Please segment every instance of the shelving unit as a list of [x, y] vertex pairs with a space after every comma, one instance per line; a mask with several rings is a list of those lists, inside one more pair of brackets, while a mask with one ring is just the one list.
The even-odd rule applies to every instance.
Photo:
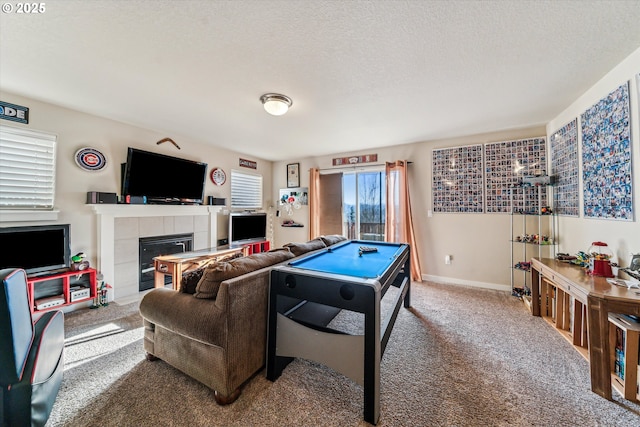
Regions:
[[640, 323], [624, 315], [611, 313], [608, 315], [609, 323], [610, 354], [611, 366], [611, 381], [613, 388], [621, 394], [625, 399], [639, 401], [640, 397], [638, 390], [638, 371], [639, 345]]
[[270, 243], [267, 239], [263, 241], [255, 242], [241, 245], [246, 249], [246, 255], [250, 255], [256, 253], [266, 252], [270, 250]]
[[84, 302], [89, 301], [96, 297], [97, 291], [97, 271], [92, 268], [88, 268], [81, 271], [69, 270], [52, 274], [48, 274], [37, 276], [32, 276], [27, 278], [28, 290], [30, 306], [32, 313], [36, 313], [60, 308], [61, 307]]
[[588, 343], [587, 312], [587, 295], [580, 292], [579, 290], [557, 277], [549, 278], [543, 276], [540, 280], [540, 316], [557, 330], [587, 361], [589, 360]]
[[522, 188], [522, 209], [516, 208], [513, 191], [510, 192], [510, 199], [511, 211], [510, 215], [511, 271], [511, 285], [512, 295], [520, 297], [531, 310], [531, 303], [530, 299], [531, 291], [530, 274], [532, 257], [547, 257], [554, 258], [556, 253], [557, 239], [557, 218], [552, 208], [550, 212], [543, 212], [543, 209], [548, 209], [553, 199], [553, 185], [521, 185], [516, 188]]

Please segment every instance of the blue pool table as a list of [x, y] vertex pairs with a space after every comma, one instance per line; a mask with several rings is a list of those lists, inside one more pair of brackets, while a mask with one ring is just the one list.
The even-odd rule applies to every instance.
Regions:
[[[407, 309], [410, 305], [410, 246], [404, 244], [357, 240], [350, 240], [326, 248], [272, 269], [270, 286], [267, 347], [267, 379], [275, 381], [289, 362], [298, 357], [319, 362], [345, 375], [364, 387], [364, 420], [372, 424], [377, 424], [380, 414], [380, 362], [402, 303]], [[329, 320], [341, 309], [362, 313], [364, 317], [364, 334], [354, 335], [328, 328]], [[392, 312], [381, 326], [380, 304], [390, 286], [400, 288], [392, 302]], [[290, 309], [282, 310], [282, 299], [295, 302]], [[328, 319], [322, 313], [331, 313], [336, 310]]]

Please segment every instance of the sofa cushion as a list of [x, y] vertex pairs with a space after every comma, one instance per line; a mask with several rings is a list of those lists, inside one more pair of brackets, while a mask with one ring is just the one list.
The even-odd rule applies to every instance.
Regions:
[[285, 261], [294, 257], [290, 250], [284, 248], [280, 248], [271, 251], [249, 255], [250, 256], [238, 258], [228, 262], [218, 262], [213, 265], [206, 268], [201, 278], [196, 287], [194, 297], [204, 299], [215, 299], [219, 290], [221, 282], [233, 278]]
[[289, 243], [283, 246], [290, 249], [290, 250], [295, 256], [299, 256], [308, 252], [326, 247], [326, 245], [320, 237], [319, 237], [304, 243]]
[[182, 273], [182, 277], [180, 283], [180, 292], [191, 294], [194, 294], [197, 286], [206, 268], [212, 266], [216, 263], [222, 261], [229, 261], [243, 256], [240, 252], [232, 254], [212, 257], [204, 261], [199, 262], [199, 266], [188, 270]]
[[202, 277], [204, 272], [206, 268], [203, 267], [192, 270], [186, 272], [182, 274], [180, 292], [194, 294], [196, 290], [197, 285]]
[[321, 238], [327, 247], [335, 244], [339, 242], [347, 240], [346, 236], [335, 234], [333, 235], [321, 236]]

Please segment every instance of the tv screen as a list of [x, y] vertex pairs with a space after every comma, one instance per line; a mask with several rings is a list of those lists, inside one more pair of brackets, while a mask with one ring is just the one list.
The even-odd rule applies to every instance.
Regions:
[[229, 219], [229, 244], [266, 240], [267, 221], [267, 217], [266, 213], [250, 213], [231, 213]]
[[145, 196], [148, 203], [197, 204], [202, 204], [208, 164], [141, 150], [129, 147], [125, 167], [123, 187], [123, 194], [133, 196]]
[[22, 268], [29, 274], [52, 271], [69, 268], [70, 264], [70, 224], [61, 224], [59, 225], [15, 227], [0, 228], [0, 237], [6, 250], [0, 260], [0, 268]]

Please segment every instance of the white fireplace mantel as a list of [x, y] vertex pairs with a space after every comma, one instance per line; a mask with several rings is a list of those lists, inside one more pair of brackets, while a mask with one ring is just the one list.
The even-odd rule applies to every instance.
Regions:
[[216, 214], [220, 212], [224, 206], [194, 205], [158, 205], [136, 204], [92, 204], [91, 207], [96, 214], [110, 216], [114, 218], [119, 217], [140, 217], [163, 216], [207, 215], [212, 213]]
[[115, 218], [123, 218], [163, 217], [178, 216], [198, 216], [209, 215], [209, 247], [215, 247], [217, 243], [217, 215], [222, 212], [225, 206], [196, 205], [150, 205], [142, 204], [138, 205], [124, 204], [90, 204], [91, 209], [95, 212], [97, 221], [97, 263], [99, 271], [103, 274], [105, 282], [112, 285], [113, 289], [109, 298], [111, 300], [120, 297], [115, 279], [115, 261], [114, 257], [115, 239]]

